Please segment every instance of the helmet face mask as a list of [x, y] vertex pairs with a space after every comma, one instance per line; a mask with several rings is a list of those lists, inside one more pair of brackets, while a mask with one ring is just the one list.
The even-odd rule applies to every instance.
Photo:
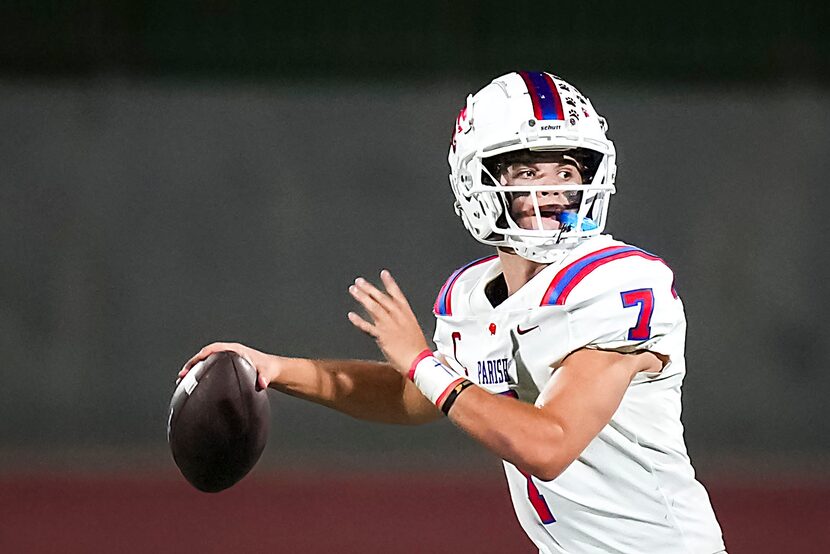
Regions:
[[[615, 154], [613, 144], [605, 137], [606, 121], [594, 111], [589, 101], [570, 85], [550, 74], [521, 72], [502, 76], [468, 99], [458, 118], [449, 155], [451, 185], [456, 198], [456, 211], [474, 238], [485, 244], [511, 248], [525, 258], [542, 263], [554, 262], [582, 240], [601, 234], [605, 226], [609, 197], [614, 192]], [[571, 164], [578, 169], [583, 182], [549, 183], [545, 180], [529, 183], [507, 183], [503, 178], [505, 170], [513, 163], [542, 163], [555, 161]], [[511, 213], [514, 200], [525, 197], [525, 207], [523, 214]]]

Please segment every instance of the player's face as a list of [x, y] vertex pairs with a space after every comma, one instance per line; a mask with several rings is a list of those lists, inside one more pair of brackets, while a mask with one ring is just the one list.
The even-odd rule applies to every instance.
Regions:
[[[582, 177], [576, 162], [562, 157], [559, 161], [545, 161], [541, 160], [511, 163], [500, 175], [501, 184], [506, 186], [553, 185], [582, 184]], [[581, 193], [576, 191], [551, 191], [535, 193], [539, 206], [543, 229], [554, 230], [562, 227], [558, 217], [562, 212], [578, 210]], [[529, 192], [519, 192], [512, 195], [510, 206], [511, 215], [519, 227], [526, 229], [539, 229], [534, 205]]]

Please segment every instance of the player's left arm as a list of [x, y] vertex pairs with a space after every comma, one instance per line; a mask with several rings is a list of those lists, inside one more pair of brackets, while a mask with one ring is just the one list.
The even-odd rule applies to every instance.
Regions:
[[[480, 387], [468, 387], [455, 400], [448, 416], [461, 428], [495, 454], [543, 480], [555, 479], [578, 456], [609, 421], [619, 405], [631, 380], [640, 371], [659, 372], [665, 362], [651, 352], [622, 353], [584, 348], [572, 353], [562, 362], [541, 394], [535, 406], [509, 398], [491, 394]], [[372, 336], [394, 367], [403, 374], [408, 374], [412, 363], [427, 347], [427, 342], [405, 297], [387, 270], [380, 275], [387, 292], [380, 290], [364, 279], [358, 279], [349, 292], [364, 306], [372, 322], [352, 312], [348, 316], [355, 326]]]

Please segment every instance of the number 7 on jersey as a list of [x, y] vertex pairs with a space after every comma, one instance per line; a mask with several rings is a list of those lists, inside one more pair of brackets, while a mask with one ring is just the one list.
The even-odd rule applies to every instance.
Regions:
[[629, 329], [627, 338], [630, 340], [646, 340], [650, 338], [651, 334], [651, 329], [650, 324], [654, 309], [654, 297], [652, 288], [645, 288], [621, 292], [622, 306], [627, 308], [632, 307], [639, 306], [639, 313], [635, 326]]

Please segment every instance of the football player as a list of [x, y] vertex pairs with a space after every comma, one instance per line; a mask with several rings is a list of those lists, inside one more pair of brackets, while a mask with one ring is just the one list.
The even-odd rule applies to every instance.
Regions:
[[493, 256], [471, 262], [453, 273], [441, 288], [433, 308], [436, 316], [435, 351], [430, 349], [405, 296], [388, 271], [381, 272], [382, 287], [360, 278], [348, 289], [367, 315], [347, 314], [353, 325], [373, 337], [389, 362], [295, 359], [266, 354], [240, 344], [218, 343], [207, 346], [185, 364], [181, 374], [213, 352], [230, 349], [248, 357], [258, 370], [260, 384], [369, 420], [413, 424], [445, 416], [502, 459], [519, 522], [541, 553], [670, 553], [711, 554], [725, 551], [721, 533], [705, 489], [695, 478], [684, 444], [681, 420], [681, 386], [684, 376], [685, 315], [670, 268], [657, 256], [603, 234], [616, 171], [614, 146], [606, 136], [607, 124], [581, 92], [552, 73], [515, 72], [500, 77], [469, 98], [457, 118], [449, 158], [456, 211], [474, 238], [497, 249]]

